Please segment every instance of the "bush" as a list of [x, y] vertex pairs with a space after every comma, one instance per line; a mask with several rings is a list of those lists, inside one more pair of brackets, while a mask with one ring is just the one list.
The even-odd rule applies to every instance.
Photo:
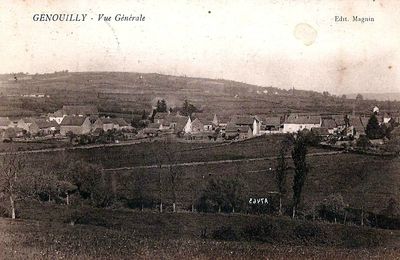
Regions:
[[0, 217], [11, 218], [10, 209], [5, 206], [1, 205], [0, 206]]
[[280, 232], [282, 232], [276, 223], [263, 220], [261, 222], [247, 226], [243, 229], [242, 234], [243, 237], [249, 240], [254, 240], [264, 242], [273, 242], [277, 239], [279, 231]]
[[295, 227], [294, 232], [295, 236], [300, 239], [304, 242], [307, 243], [311, 243], [315, 242], [324, 243], [326, 242], [325, 237], [326, 236], [322, 229], [318, 226], [316, 224], [305, 222]]
[[135, 197], [137, 198], [128, 199], [127, 202], [127, 206], [130, 208], [135, 209], [148, 208], [154, 208], [157, 204], [156, 200], [152, 198], [145, 198]]
[[352, 228], [350, 229], [345, 229], [342, 233], [342, 237], [343, 245], [348, 248], [358, 248], [362, 247], [366, 248], [371, 247], [377, 247], [384, 244], [386, 240], [385, 237], [374, 230], [370, 229], [363, 229], [363, 230]]
[[364, 136], [359, 136], [361, 137], [357, 140], [356, 145], [356, 146], [360, 148], [365, 149], [371, 146], [371, 142], [369, 141], [368, 137], [363, 135]]
[[212, 238], [220, 240], [227, 240], [231, 241], [238, 240], [239, 237], [238, 236], [236, 231], [230, 226], [222, 226], [213, 231], [212, 236]]

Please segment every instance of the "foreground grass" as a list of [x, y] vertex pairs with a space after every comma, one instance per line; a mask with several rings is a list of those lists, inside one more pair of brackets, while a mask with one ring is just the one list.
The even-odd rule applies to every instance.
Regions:
[[86, 225], [72, 225], [42, 221], [13, 221], [6, 219], [0, 219], [0, 259], [132, 259], [136, 258], [149, 259], [167, 259], [171, 258], [184, 259], [207, 259], [268, 258], [277, 259], [300, 258], [329, 259], [365, 259], [369, 258], [388, 259], [397, 259], [400, 255], [400, 249], [381, 247], [367, 249], [363, 248], [353, 249], [314, 246], [278, 245], [254, 242], [219, 241], [207, 239], [193, 238], [159, 239], [155, 237], [149, 238], [144, 238], [133, 233], [129, 230], [115, 230], [102, 227]]
[[[135, 258], [150, 259], [168, 259], [172, 258], [185, 259], [233, 259], [266, 258], [277, 259], [300, 258], [327, 259], [395, 259], [400, 257], [400, 231], [394, 231], [302, 221], [294, 221], [288, 218], [233, 214], [205, 214], [140, 212], [129, 210], [114, 210], [85, 208], [70, 208], [65, 206], [49, 205], [42, 207], [35, 205], [31, 209], [25, 208], [19, 216], [25, 219], [14, 220], [0, 218], [0, 259], [131, 259]], [[215, 232], [227, 227], [235, 231], [235, 237]]]

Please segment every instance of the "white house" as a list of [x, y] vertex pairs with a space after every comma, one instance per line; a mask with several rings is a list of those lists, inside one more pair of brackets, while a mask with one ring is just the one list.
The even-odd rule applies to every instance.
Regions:
[[191, 128], [192, 122], [189, 116], [188, 119], [185, 125], [184, 129], [184, 133], [189, 133], [191, 132]]
[[320, 116], [303, 115], [291, 114], [286, 119], [283, 124], [283, 132], [286, 133], [293, 133], [306, 129], [310, 130], [315, 127], [321, 127], [322, 121]]
[[49, 119], [50, 121], [54, 121], [58, 123], [56, 124], [61, 124], [62, 121], [66, 115], [60, 110], [57, 111], [49, 114]]
[[191, 133], [189, 134], [204, 132], [204, 124], [197, 118], [192, 121], [189, 116], [187, 123], [184, 128], [184, 131], [186, 134]]

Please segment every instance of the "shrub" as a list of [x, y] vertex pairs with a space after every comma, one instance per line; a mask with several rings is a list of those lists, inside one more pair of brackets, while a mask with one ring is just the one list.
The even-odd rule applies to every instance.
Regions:
[[363, 135], [364, 136], [359, 136], [361, 137], [357, 140], [356, 145], [356, 146], [360, 148], [365, 149], [371, 146], [371, 142], [369, 141], [368, 137]]
[[304, 242], [308, 243], [315, 242], [320, 242], [324, 243], [325, 241], [325, 234], [321, 228], [315, 224], [306, 222], [301, 224], [300, 224], [295, 227], [294, 232], [295, 236], [300, 239]]
[[0, 217], [10, 218], [11, 217], [10, 210], [10, 209], [2, 205], [0, 205]]
[[387, 239], [381, 234], [380, 234], [374, 230], [370, 229], [364, 229], [362, 230], [358, 229], [353, 228], [349, 229], [345, 229], [342, 233], [342, 237], [343, 245], [348, 248], [354, 248], [365, 247], [363, 248], [372, 247], [376, 247], [384, 244]]
[[214, 239], [223, 240], [227, 240], [231, 241], [238, 240], [239, 237], [238, 236], [236, 231], [230, 226], [222, 226], [213, 231], [212, 236]]
[[278, 232], [284, 232], [280, 230], [276, 223], [263, 220], [261, 222], [247, 226], [242, 230], [242, 236], [247, 239], [250, 240], [254, 240], [264, 242], [271, 242], [275, 241], [278, 236]]

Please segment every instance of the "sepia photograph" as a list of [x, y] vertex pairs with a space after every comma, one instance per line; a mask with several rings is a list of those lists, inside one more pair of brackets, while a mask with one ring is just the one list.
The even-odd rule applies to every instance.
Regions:
[[114, 0], [1, 0], [0, 9], [0, 259], [400, 259], [400, 1], [394, 0], [251, 0]]

